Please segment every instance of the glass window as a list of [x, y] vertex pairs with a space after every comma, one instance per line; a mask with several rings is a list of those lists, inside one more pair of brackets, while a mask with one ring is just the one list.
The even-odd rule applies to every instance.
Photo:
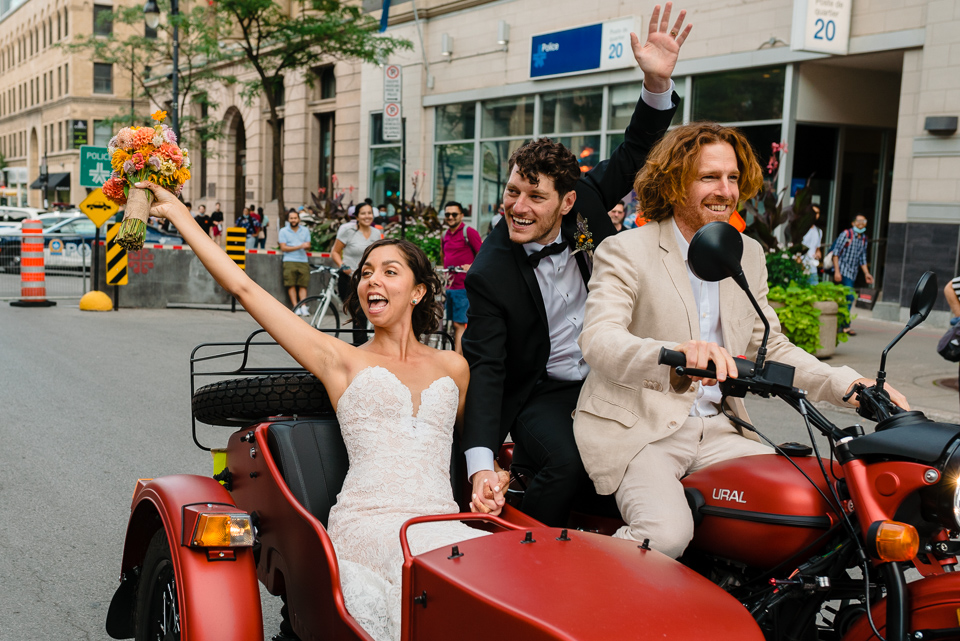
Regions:
[[452, 200], [467, 204], [473, 202], [474, 184], [473, 164], [474, 158], [474, 143], [462, 143], [458, 144], [436, 145], [436, 154], [435, 171], [436, 179], [434, 204], [438, 206]]
[[542, 99], [541, 130], [544, 134], [561, 133], [574, 133], [599, 130], [601, 125], [602, 107], [602, 96], [603, 92], [601, 88], [591, 88], [591, 89], [568, 91], [544, 95]]
[[331, 99], [336, 97], [336, 77], [333, 64], [324, 68], [320, 78], [320, 97], [322, 100]]
[[514, 151], [530, 140], [513, 140], [509, 141], [487, 142], [481, 143], [481, 169], [479, 209], [476, 225], [482, 236], [486, 234], [490, 222], [499, 209], [508, 175], [508, 161]]
[[375, 113], [371, 115], [371, 133], [370, 135], [371, 145], [400, 145], [400, 141], [388, 141], [383, 139], [383, 117], [382, 113]]
[[593, 135], [573, 136], [567, 136], [557, 137], [555, 141], [559, 142], [569, 149], [577, 158], [580, 165], [581, 173], [586, 173], [600, 162], [600, 141], [601, 137], [598, 133]]
[[781, 119], [783, 111], [784, 67], [747, 69], [704, 75], [695, 77], [693, 83], [693, 95], [692, 116], [694, 120], [712, 120], [722, 122], [736, 122]]
[[[622, 133], [629, 124], [641, 94], [642, 82], [633, 84], [610, 86], [607, 129], [620, 134], [620, 143], [623, 138]], [[670, 126], [682, 125], [683, 111], [683, 103], [686, 84], [682, 79], [675, 79], [675, 88], [681, 100], [673, 119]], [[608, 146], [608, 153], [614, 149], [616, 145]]]
[[436, 118], [436, 141], [443, 141], [473, 139], [475, 135], [476, 102], [441, 106], [435, 110]]
[[112, 15], [113, 11], [111, 6], [94, 5], [94, 34], [99, 35], [108, 36], [112, 34]]
[[534, 96], [514, 98], [483, 102], [482, 107], [481, 136], [485, 138], [516, 136], [531, 136], [533, 132], [534, 108]]
[[400, 146], [391, 147], [375, 148], [371, 150], [371, 191], [369, 196], [376, 204], [384, 203], [396, 197], [400, 184]]
[[101, 120], [94, 120], [93, 145], [96, 146], [106, 147], [108, 144], [112, 136], [112, 132], [109, 123]]
[[93, 93], [104, 94], [109, 94], [113, 93], [112, 80], [112, 64], [106, 63], [94, 63], [94, 76]]

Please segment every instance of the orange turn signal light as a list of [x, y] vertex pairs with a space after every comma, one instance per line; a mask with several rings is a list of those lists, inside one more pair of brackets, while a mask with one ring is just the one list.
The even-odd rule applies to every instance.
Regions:
[[917, 556], [919, 549], [919, 536], [915, 527], [905, 523], [893, 521], [883, 521], [874, 524], [871, 530], [875, 530], [875, 546], [878, 558], [884, 561], [891, 562], [909, 561]]
[[254, 542], [254, 534], [249, 513], [203, 513], [198, 516], [191, 542], [192, 547], [245, 547], [252, 546]]

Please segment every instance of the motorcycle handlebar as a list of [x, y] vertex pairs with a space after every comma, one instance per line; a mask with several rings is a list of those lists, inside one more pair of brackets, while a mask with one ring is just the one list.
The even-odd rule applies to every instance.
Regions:
[[[685, 354], [678, 351], [665, 348], [661, 348], [658, 358], [658, 364], [684, 368], [686, 375], [703, 376], [708, 376], [715, 379], [715, 365], [713, 361], [709, 361], [707, 368], [703, 370], [696, 370], [692, 368], [687, 368], [687, 359]], [[735, 358], [738, 377], [743, 377], [752, 376], [755, 372], [755, 363], [740, 357]]]

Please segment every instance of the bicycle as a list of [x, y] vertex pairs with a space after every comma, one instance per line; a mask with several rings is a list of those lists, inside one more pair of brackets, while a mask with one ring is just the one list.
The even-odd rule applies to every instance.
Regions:
[[459, 266], [451, 267], [436, 267], [435, 271], [441, 279], [442, 287], [438, 294], [437, 299], [444, 311], [444, 316], [439, 330], [430, 334], [424, 338], [424, 342], [428, 345], [437, 349], [454, 349], [454, 342], [453, 338], [454, 332], [452, 319], [447, 317], [445, 304], [446, 294], [446, 290], [454, 274], [466, 271]]
[[[307, 313], [303, 316], [304, 320], [316, 329], [320, 329], [328, 313], [332, 316], [333, 322], [332, 334], [338, 338], [341, 326], [340, 319], [334, 300], [339, 270], [337, 268], [320, 265], [310, 271], [310, 274], [324, 273], [328, 275], [327, 285], [320, 295], [310, 296], [300, 301], [293, 309], [294, 313], [298, 313], [302, 309], [306, 309]], [[325, 330], [330, 330], [331, 328], [321, 328]]]

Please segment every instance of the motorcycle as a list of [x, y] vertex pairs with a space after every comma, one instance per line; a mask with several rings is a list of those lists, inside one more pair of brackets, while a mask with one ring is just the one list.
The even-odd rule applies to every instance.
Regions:
[[[791, 367], [765, 359], [768, 324], [756, 363], [737, 358], [738, 378], [723, 383], [723, 394], [736, 397], [749, 393], [781, 398], [799, 412], [810, 431], [812, 447], [775, 445], [776, 453], [723, 462], [683, 479], [696, 524], [694, 539], [680, 564], [641, 544], [586, 531], [546, 527], [507, 505], [500, 517], [464, 513], [418, 517], [405, 523], [399, 534], [404, 560], [401, 641], [484, 638], [581, 640], [636, 639], [841, 639], [845, 641], [960, 639], [960, 576], [956, 572], [960, 520], [960, 428], [897, 409], [884, 391], [886, 354], [899, 339], [928, 316], [936, 297], [936, 278], [929, 273], [918, 284], [907, 325], [883, 353], [877, 385], [855, 388], [862, 417], [877, 421], [875, 433], [832, 425], [794, 386]], [[191, 356], [191, 382], [198, 376], [244, 376], [204, 386], [193, 394], [193, 439], [200, 448], [195, 421], [234, 428], [225, 449], [213, 450], [216, 476], [180, 475], [137, 481], [124, 546], [120, 582], [107, 615], [110, 637], [164, 640], [263, 639], [258, 581], [284, 600], [282, 631], [289, 639], [371, 639], [345, 607], [336, 555], [324, 525], [345, 477], [348, 461], [336, 418], [318, 380], [299, 369], [252, 367], [252, 348], [276, 343], [254, 341], [257, 331], [243, 343], [200, 345]], [[736, 279], [760, 313], [740, 268], [742, 238], [731, 226], [716, 222], [701, 229], [690, 244], [690, 263], [701, 280]], [[493, 534], [413, 557], [406, 540], [407, 529], [418, 522], [461, 519]], [[690, 370], [683, 354], [664, 349], [660, 361], [685, 375], [713, 377], [712, 370]], [[243, 359], [236, 369], [200, 372], [194, 368], [229, 356]], [[832, 459], [821, 458], [812, 430], [829, 439]], [[464, 473], [454, 464], [450, 481], [458, 488]], [[907, 567], [920, 577], [907, 582]], [[211, 356], [206, 348], [227, 350]]]

